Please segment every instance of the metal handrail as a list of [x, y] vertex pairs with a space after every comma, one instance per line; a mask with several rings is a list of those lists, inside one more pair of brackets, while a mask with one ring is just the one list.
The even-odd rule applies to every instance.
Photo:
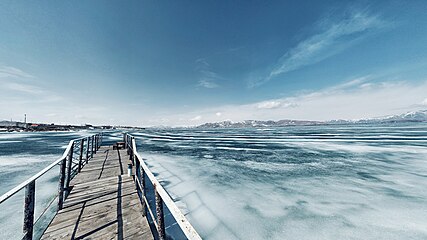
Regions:
[[[87, 138], [86, 153], [85, 161], [88, 162], [90, 153], [91, 158], [93, 157], [93, 153], [101, 146], [102, 140], [102, 133], [98, 133], [87, 137], [71, 140], [70, 141], [61, 157], [53, 162], [42, 170], [20, 184], [7, 192], [0, 197], [0, 204], [1, 204], [25, 188], [24, 215], [24, 222], [23, 231], [24, 235], [23, 239], [29, 240], [33, 238], [34, 215], [35, 203], [35, 190], [36, 192], [35, 181], [45, 174], [55, 166], [60, 165], [58, 191], [58, 195], [54, 199], [58, 198], [58, 210], [62, 209], [64, 200], [67, 196], [69, 189], [69, 184], [71, 179], [80, 172], [82, 166], [84, 142]], [[72, 167], [74, 147], [76, 142], [80, 142], [80, 147], [75, 146], [79, 151], [79, 162]], [[52, 203], [50, 203], [42, 212], [35, 222], [46, 212], [46, 209], [50, 207]], [[71, 172], [75, 169], [78, 165], [77, 171]]]
[[17, 186], [4, 194], [0, 197], [0, 204], [2, 203], [14, 195], [29, 184], [42, 176], [52, 168], [56, 166], [60, 161], [66, 158], [72, 146], [73, 142], [73, 140], [71, 140], [68, 145], [61, 158], [60, 158], [56, 160], [48, 166], [36, 174]]
[[[177, 206], [170, 196], [158, 181], [143, 160], [137, 150], [135, 138], [131, 134], [124, 133], [124, 139], [126, 148], [128, 148], [128, 153], [136, 169], [135, 176], [135, 183], [143, 203], [147, 208], [150, 214], [158, 234], [159, 239], [165, 239], [166, 235], [164, 222], [163, 203], [168, 209], [187, 239], [194, 240], [198, 240], [202, 239], [197, 232]], [[146, 197], [144, 178], [145, 173], [153, 186], [156, 200], [156, 212], [157, 220], [149, 207], [149, 202]]]

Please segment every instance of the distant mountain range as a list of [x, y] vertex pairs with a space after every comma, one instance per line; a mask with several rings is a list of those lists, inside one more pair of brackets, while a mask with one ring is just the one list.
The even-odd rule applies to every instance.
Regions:
[[427, 110], [421, 110], [419, 111], [409, 112], [402, 114], [376, 118], [363, 119], [353, 120], [342, 120], [320, 121], [293, 120], [281, 120], [277, 121], [269, 120], [265, 121], [257, 120], [246, 120], [238, 122], [229, 121], [225, 121], [212, 123], [207, 123], [197, 126], [197, 128], [235, 128], [258, 127], [273, 127], [290, 126], [313, 125], [321, 125], [328, 124], [332, 125], [337, 124], [365, 124], [386, 123], [409, 122], [427, 122]]
[[406, 122], [427, 122], [427, 110], [421, 110], [417, 111], [409, 112], [403, 114], [387, 116], [383, 117], [373, 118], [354, 120], [334, 120], [326, 122], [328, 123], [385, 123]]

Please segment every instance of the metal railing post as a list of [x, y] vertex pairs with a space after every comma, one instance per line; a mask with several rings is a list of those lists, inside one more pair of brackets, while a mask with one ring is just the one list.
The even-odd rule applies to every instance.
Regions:
[[129, 161], [130, 159], [133, 165], [136, 163], [134, 163], [133, 154], [134, 156], [132, 144], [133, 137], [130, 137], [130, 142], [128, 151], [129, 157]]
[[132, 163], [135, 164], [135, 160], [136, 154], [135, 156], [136, 148], [136, 142], [135, 144], [135, 148], [134, 150], [134, 145], [133, 143], [135, 142], [135, 138], [133, 136], [131, 141], [132, 143], [132, 158], [133, 156], [132, 160]]
[[147, 212], [145, 211], [147, 211], [146, 207], [147, 208], [146, 204], [144, 200], [146, 198], [145, 181], [145, 172], [143, 168], [140, 168], [141, 172], [141, 180], [142, 196], [142, 200], [143, 216], [146, 216]]
[[97, 151], [97, 139], [98, 141], [97, 135], [94, 135], [94, 151], [95, 155]]
[[31, 181], [25, 188], [25, 193], [24, 214], [24, 218], [23, 231], [24, 235], [23, 239], [28, 240], [32, 240], [33, 234], [34, 215], [35, 197], [35, 181]]
[[145, 187], [144, 170], [141, 168], [139, 160], [137, 156], [135, 155], [134, 154], [135, 166], [135, 175], [138, 181], [136, 182], [140, 185], [136, 184], [138, 195], [140, 198], [142, 206], [143, 211], [141, 215], [146, 216], [146, 205], [144, 200], [145, 196]]
[[66, 159], [65, 157], [62, 161], [61, 159], [60, 168], [59, 178], [58, 191], [58, 210], [60, 210], [63, 208], [64, 194], [65, 173], [66, 167]]
[[132, 143], [131, 138], [128, 134], [127, 137], [127, 153], [130, 157], [129, 156], [129, 160], [131, 160], [132, 149], [131, 148]]
[[164, 218], [163, 211], [163, 201], [161, 197], [156, 189], [156, 186], [154, 186], [156, 205], [157, 224], [158, 228], [157, 230], [159, 239], [163, 240], [166, 237], [165, 232]]
[[88, 137], [87, 140], [86, 157], [86, 163], [88, 163], [89, 155], [89, 149], [90, 145], [89, 147], [90, 143], [90, 137]]
[[96, 152], [99, 148], [99, 134], [97, 134], [96, 137], [96, 146], [95, 144], [96, 148]]
[[78, 172], [80, 173], [82, 168], [82, 164], [83, 152], [84, 142], [84, 138], [80, 140], [80, 152], [79, 159]]
[[139, 197], [141, 197], [141, 190], [139, 184], [141, 183], [140, 172], [140, 165], [138, 161], [135, 161], [135, 176], [137, 180], [138, 181], [134, 181], [138, 184], [136, 184], [136, 189]]
[[94, 148], [94, 136], [92, 136], [91, 139], [91, 158], [93, 158]]
[[67, 167], [67, 174], [66, 185], [65, 187], [68, 192], [69, 190], [69, 186], [71, 179], [72, 163], [73, 154], [74, 148], [74, 142], [73, 142], [68, 156]]

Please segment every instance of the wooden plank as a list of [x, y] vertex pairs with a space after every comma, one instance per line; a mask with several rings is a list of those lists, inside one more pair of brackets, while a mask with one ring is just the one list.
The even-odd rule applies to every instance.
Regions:
[[97, 153], [82, 169], [80, 173], [71, 181], [70, 185], [72, 189], [68, 197], [64, 202], [63, 209], [59, 211], [41, 238], [44, 239], [154, 239], [147, 220], [143, 215], [143, 209], [137, 195], [133, 179], [134, 178], [123, 175], [123, 167], [127, 162], [126, 150], [113, 150], [112, 147], [100, 147]]
[[111, 146], [102, 146], [90, 161], [84, 166], [79, 174], [71, 181], [71, 185], [94, 181], [104, 178], [125, 174], [123, 167], [127, 165], [126, 152], [125, 150], [113, 150]]

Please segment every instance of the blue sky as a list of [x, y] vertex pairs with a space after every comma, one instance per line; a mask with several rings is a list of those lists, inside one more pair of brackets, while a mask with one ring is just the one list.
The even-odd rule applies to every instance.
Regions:
[[187, 1], [1, 1], [0, 6], [0, 119], [21, 119], [26, 112], [30, 121], [82, 124], [124, 124], [144, 126], [161, 125], [191, 125], [224, 120], [240, 121], [246, 119], [304, 119], [308, 120], [355, 119], [388, 115], [427, 108], [427, 3], [422, 1]]

